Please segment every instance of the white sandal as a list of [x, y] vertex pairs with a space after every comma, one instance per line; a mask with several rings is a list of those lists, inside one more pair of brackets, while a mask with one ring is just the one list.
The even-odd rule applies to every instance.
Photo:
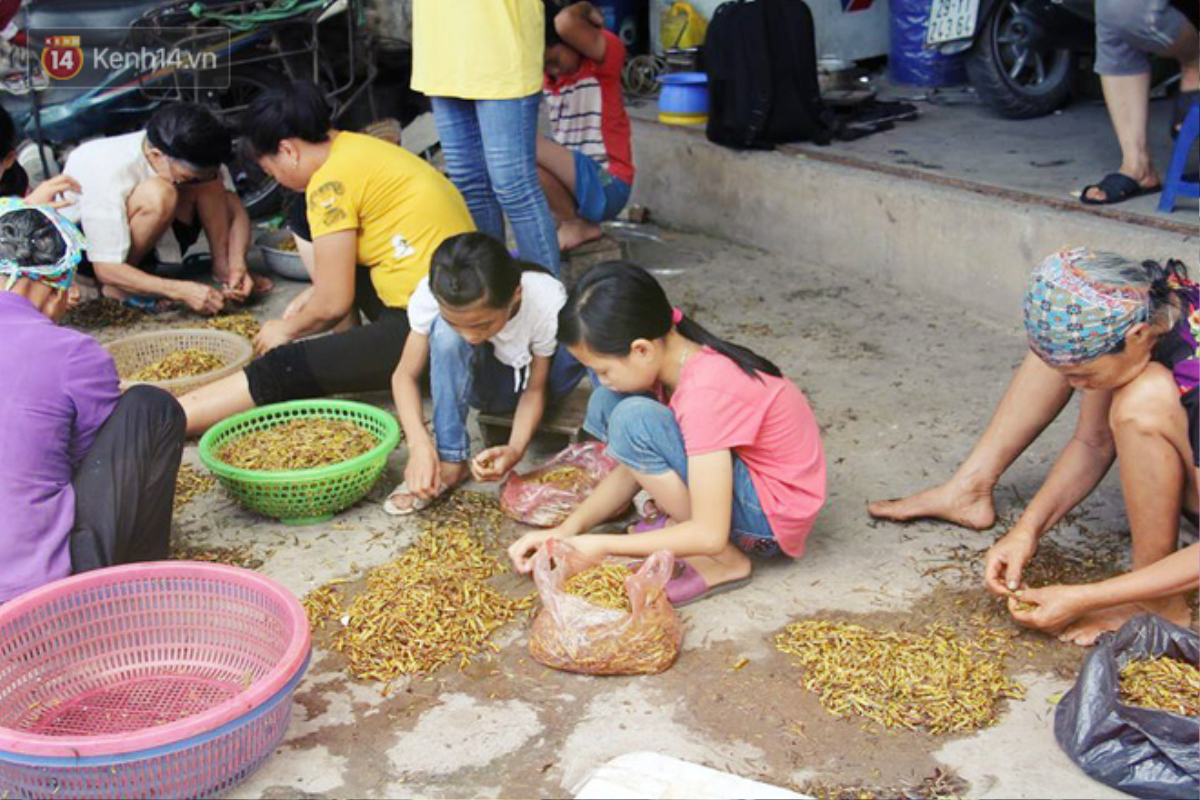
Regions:
[[[421, 512], [430, 506], [435, 500], [416, 497], [408, 488], [406, 482], [402, 482], [391, 492], [383, 504], [383, 509], [389, 516], [406, 516]], [[398, 494], [408, 494], [413, 498], [411, 504], [407, 509], [396, 506], [392, 501], [392, 497]]]
[[645, 490], [641, 490], [635, 496], [632, 501], [636, 512], [642, 519], [650, 519], [658, 516], [662, 514], [652, 496]]

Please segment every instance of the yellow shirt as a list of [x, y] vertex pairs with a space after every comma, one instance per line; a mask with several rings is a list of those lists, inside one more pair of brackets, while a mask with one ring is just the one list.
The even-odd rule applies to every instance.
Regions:
[[516, 99], [539, 93], [543, 80], [544, 52], [544, 8], [542, 0], [413, 0], [413, 55], [412, 88], [426, 95], [470, 99]]
[[366, 135], [341, 131], [334, 139], [328, 160], [314, 173], [306, 189], [307, 215], [313, 238], [346, 230], [357, 230], [357, 257], [360, 268], [369, 268], [371, 280], [384, 305], [403, 309], [420, 280], [428, 274], [433, 251], [449, 236], [476, 230], [469, 212], [458, 190], [431, 165], [400, 147]]

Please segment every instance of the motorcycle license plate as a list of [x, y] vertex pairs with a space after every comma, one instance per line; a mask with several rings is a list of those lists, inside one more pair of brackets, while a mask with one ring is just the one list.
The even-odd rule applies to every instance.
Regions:
[[972, 37], [975, 32], [975, 26], [978, 14], [979, 0], [933, 0], [927, 27], [926, 45], [930, 47]]

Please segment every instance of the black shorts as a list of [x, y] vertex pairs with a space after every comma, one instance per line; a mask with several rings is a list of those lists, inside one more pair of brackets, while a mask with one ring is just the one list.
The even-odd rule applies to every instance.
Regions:
[[358, 266], [356, 274], [355, 309], [371, 321], [344, 333], [316, 337], [278, 347], [250, 364], [245, 370], [252, 399], [259, 406], [291, 400], [389, 389], [409, 332], [407, 309], [385, 306], [375, 290], [367, 268]]
[[[198, 241], [203, 229], [198, 219], [192, 223], [185, 223], [177, 219], [172, 221], [172, 231], [179, 244], [181, 256]], [[140, 263], [133, 266], [143, 271], [152, 274], [158, 274], [159, 263], [153, 250]], [[79, 274], [95, 279], [94, 267], [85, 250], [82, 256], [78, 269]]]

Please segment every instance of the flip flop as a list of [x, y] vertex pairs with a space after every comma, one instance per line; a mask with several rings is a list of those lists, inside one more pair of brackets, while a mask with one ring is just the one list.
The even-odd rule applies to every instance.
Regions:
[[[1090, 205], [1110, 205], [1120, 203], [1137, 197], [1161, 192], [1161, 185], [1152, 187], [1143, 187], [1130, 177], [1120, 173], [1112, 173], [1107, 175], [1098, 183], [1090, 185], [1084, 187], [1080, 194], [1080, 199], [1083, 204]], [[1088, 192], [1095, 187], [1103, 191], [1105, 196], [1102, 200], [1088, 198]]]
[[710, 587], [699, 572], [685, 561], [678, 561], [676, 569], [676, 576], [667, 582], [666, 590], [668, 598], [676, 608], [684, 606], [704, 598], [742, 588], [750, 583], [752, 576], [726, 582]]
[[165, 311], [169, 307], [162, 303], [164, 299], [150, 296], [129, 296], [122, 301], [125, 305], [148, 314], [156, 314]]
[[391, 516], [406, 516], [421, 512], [431, 506], [436, 500], [441, 498], [450, 489], [445, 486], [436, 499], [426, 499], [413, 496], [413, 503], [406, 509], [396, 506], [392, 501], [392, 497], [398, 494], [405, 494], [412, 495], [405, 482], [401, 482], [388, 496], [382, 505], [384, 512]]

